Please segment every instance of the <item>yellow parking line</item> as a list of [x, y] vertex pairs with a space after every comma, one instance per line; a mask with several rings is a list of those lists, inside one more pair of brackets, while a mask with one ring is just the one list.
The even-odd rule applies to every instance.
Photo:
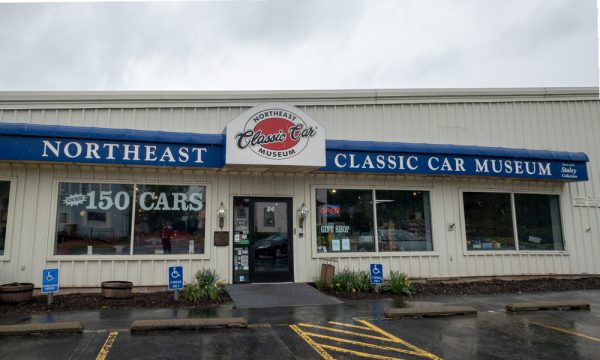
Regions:
[[398, 358], [392, 357], [379, 355], [362, 352], [352, 350], [333, 346], [327, 345], [321, 345], [323, 348], [333, 350], [339, 352], [351, 354], [362, 357], [375, 359], [386, 360], [397, 360], [402, 358]]
[[328, 360], [335, 360], [332, 356], [327, 353], [323, 348], [308, 336], [300, 329], [295, 325], [290, 325], [290, 328], [296, 332], [299, 336], [321, 355], [323, 359]]
[[394, 341], [386, 337], [382, 337], [376, 336], [360, 333], [349, 331], [333, 328], [315, 325], [303, 323], [300, 323], [299, 326], [306, 327], [321, 329], [326, 330], [333, 332], [346, 334], [347, 335], [357, 336], [371, 339], [391, 342], [395, 342]]
[[359, 322], [373, 330], [385, 336], [389, 339], [394, 342], [400, 343], [409, 348], [431, 359], [440, 359], [440, 358], [406, 341], [391, 334], [376, 326], [365, 320], [359, 320]]
[[97, 360], [102, 360], [106, 359], [107, 356], [118, 334], [118, 332], [111, 332], [107, 338], [96, 359]]
[[[312, 338], [318, 338], [348, 344], [386, 351], [396, 352], [414, 356], [425, 357], [434, 360], [441, 360], [441, 358], [389, 333], [365, 320], [356, 320], [364, 326], [329, 321], [332, 325], [346, 326], [374, 332], [384, 336], [376, 336], [363, 333], [344, 330], [331, 327], [302, 323], [289, 326], [297, 333], [325, 359], [334, 359], [325, 349], [368, 358], [379, 359], [398, 359], [389, 356], [373, 354], [317, 342]], [[402, 349], [390, 346], [385, 346], [359, 341], [341, 338], [324, 334], [315, 333], [306, 331], [300, 327], [319, 329], [331, 332], [375, 340], [390, 342], [403, 345], [409, 349]]]
[[577, 336], [585, 338], [593, 341], [600, 342], [600, 338], [598, 338], [579, 333], [574, 331], [561, 328], [530, 321], [530, 323], [557, 331]]
[[350, 324], [337, 322], [333, 321], [329, 321], [330, 324], [336, 325], [349, 327], [354, 328], [371, 331], [371, 329], [367, 327]]
[[[382, 346], [363, 342], [334, 337], [329, 336], [315, 333], [305, 332], [305, 334], [312, 337], [316, 337], [334, 341], [352, 344], [355, 345], [373, 348], [382, 350], [391, 351], [413, 355], [422, 356], [422, 354], [418, 352], [386, 346]], [[318, 345], [323, 345], [322, 343]]]

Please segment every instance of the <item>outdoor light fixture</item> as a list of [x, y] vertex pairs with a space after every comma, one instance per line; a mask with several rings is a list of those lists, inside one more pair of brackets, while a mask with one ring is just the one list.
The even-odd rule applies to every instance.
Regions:
[[297, 209], [297, 213], [299, 221], [299, 226], [302, 230], [303, 229], [305, 220], [308, 216], [309, 210], [306, 206], [304, 202], [303, 202], [301, 206]]
[[223, 228], [227, 210], [226, 209], [223, 202], [221, 201], [219, 208], [217, 210], [217, 215], [219, 223], [219, 226], [222, 231]]

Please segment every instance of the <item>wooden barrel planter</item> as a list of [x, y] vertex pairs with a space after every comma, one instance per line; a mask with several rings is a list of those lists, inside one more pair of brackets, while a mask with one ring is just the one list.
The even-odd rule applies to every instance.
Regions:
[[0, 300], [4, 302], [12, 303], [16, 303], [28, 301], [31, 301], [32, 299], [34, 284], [30, 283], [19, 283], [16, 282], [12, 283], [0, 285]]
[[128, 281], [106, 281], [101, 283], [102, 295], [106, 298], [127, 298], [131, 297], [132, 291], [133, 283]]

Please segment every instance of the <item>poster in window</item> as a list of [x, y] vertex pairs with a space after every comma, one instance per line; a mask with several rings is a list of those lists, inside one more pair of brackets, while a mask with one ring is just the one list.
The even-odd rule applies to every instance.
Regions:
[[350, 239], [348, 238], [342, 238], [342, 251], [350, 251]]
[[274, 207], [265, 207], [264, 210], [264, 226], [267, 227], [273, 227], [275, 226], [274, 221]]
[[333, 239], [332, 242], [332, 251], [336, 252], [340, 251], [340, 240], [338, 239]]

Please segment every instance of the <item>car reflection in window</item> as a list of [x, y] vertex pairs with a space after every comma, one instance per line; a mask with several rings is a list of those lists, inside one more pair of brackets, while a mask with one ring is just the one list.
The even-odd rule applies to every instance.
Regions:
[[287, 252], [288, 238], [286, 233], [276, 233], [266, 238], [258, 240], [254, 242], [255, 250], [255, 257], [258, 258], [266, 257], [269, 258], [280, 258], [287, 257]]

